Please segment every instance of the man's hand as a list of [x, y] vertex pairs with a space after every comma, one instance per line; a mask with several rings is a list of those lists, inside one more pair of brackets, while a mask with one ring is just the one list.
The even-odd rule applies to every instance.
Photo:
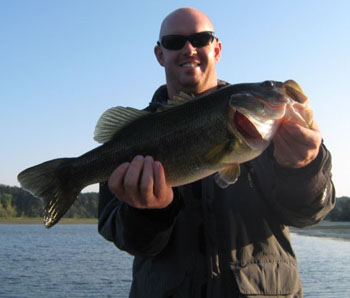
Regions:
[[291, 121], [284, 121], [273, 139], [274, 145], [274, 155], [278, 163], [282, 166], [294, 168], [299, 168], [307, 165], [317, 157], [322, 139], [320, 131], [317, 124], [313, 122], [312, 128], [306, 128], [301, 125]]
[[317, 124], [313, 119], [312, 111], [309, 100], [297, 83], [293, 81], [286, 81], [285, 83], [288, 95], [294, 100], [286, 108], [286, 113], [285, 118], [275, 136], [273, 140], [275, 148], [274, 155], [279, 164], [286, 167], [298, 168], [306, 166], [317, 157], [322, 140], [321, 133]]
[[167, 185], [163, 165], [158, 161], [154, 161], [152, 157], [148, 156], [136, 156], [131, 163], [124, 163], [117, 167], [111, 175], [108, 181], [108, 185], [111, 192], [120, 200], [135, 208], [146, 209], [159, 209], [167, 207], [173, 201], [173, 192], [171, 187]]

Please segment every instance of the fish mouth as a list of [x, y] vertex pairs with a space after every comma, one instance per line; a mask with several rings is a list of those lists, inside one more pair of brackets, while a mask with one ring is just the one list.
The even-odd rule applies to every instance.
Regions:
[[252, 138], [262, 138], [261, 135], [253, 123], [243, 114], [237, 111], [236, 112], [233, 119], [235, 126], [240, 134], [245, 138], [251, 139]]
[[279, 125], [277, 124], [280, 122], [273, 119], [262, 118], [257, 115], [243, 112], [236, 110], [233, 117], [233, 122], [236, 130], [246, 144], [250, 147], [257, 150], [263, 150], [267, 147], [275, 133]]
[[288, 96], [272, 96], [268, 98], [262, 94], [252, 91], [254, 92], [241, 92], [231, 96], [231, 102], [230, 102], [233, 114], [231, 118], [236, 131], [245, 143], [250, 147], [259, 150], [266, 147], [269, 144], [278, 128], [285, 114], [286, 106], [288, 103]]

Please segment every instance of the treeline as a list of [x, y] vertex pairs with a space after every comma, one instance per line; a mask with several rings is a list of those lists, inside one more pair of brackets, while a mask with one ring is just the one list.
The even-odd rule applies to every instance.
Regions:
[[350, 197], [346, 197], [345, 196], [337, 198], [336, 204], [334, 209], [327, 215], [326, 219], [332, 221], [350, 221]]
[[[18, 187], [5, 186], [0, 184], [0, 218], [23, 217], [43, 217], [42, 203], [40, 199], [33, 196], [29, 193]], [[89, 193], [82, 193], [67, 212], [64, 217], [69, 218], [97, 218], [98, 198], [98, 193], [91, 192]], [[335, 208], [329, 213], [326, 219], [332, 221], [350, 221], [350, 197], [339, 197], [337, 201]]]
[[[0, 184], [0, 218], [23, 217], [43, 217], [42, 201], [21, 188], [8, 186]], [[98, 193], [95, 193], [82, 193], [67, 212], [64, 217], [69, 218], [97, 218], [98, 198]]]

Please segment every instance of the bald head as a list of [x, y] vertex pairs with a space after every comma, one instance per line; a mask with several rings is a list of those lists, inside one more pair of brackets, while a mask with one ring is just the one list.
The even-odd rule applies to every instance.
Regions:
[[160, 42], [165, 35], [176, 35], [178, 36], [167, 37], [175, 41], [175, 48], [170, 48], [159, 42], [155, 46], [154, 51], [159, 64], [165, 68], [168, 93], [169, 99], [181, 92], [197, 95], [212, 91], [217, 88], [217, 84], [216, 63], [220, 60], [221, 52], [221, 42], [217, 39], [207, 39], [207, 43], [204, 39], [204, 44], [198, 43], [198, 33], [202, 33], [208, 31], [214, 31], [213, 25], [207, 15], [197, 9], [191, 8], [181, 8], [174, 11], [167, 16], [161, 24], [159, 40]]
[[189, 8], [180, 8], [174, 11], [167, 16], [163, 21], [161, 25], [159, 37], [160, 38], [165, 35], [174, 34], [189, 34], [188, 30], [190, 27], [193, 32], [189, 32], [192, 33], [203, 31], [214, 31], [213, 25], [211, 21], [208, 16], [199, 10], [193, 8]]

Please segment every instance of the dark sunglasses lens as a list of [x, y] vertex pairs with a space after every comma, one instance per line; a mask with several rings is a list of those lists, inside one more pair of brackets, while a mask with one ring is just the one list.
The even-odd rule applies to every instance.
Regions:
[[167, 35], [162, 37], [161, 42], [162, 46], [167, 49], [170, 50], [178, 50], [182, 48], [186, 44], [187, 40], [189, 40], [193, 47], [203, 47], [209, 45], [214, 40], [215, 36], [213, 32], [200, 32], [189, 36], [177, 35]]
[[194, 47], [203, 47], [208, 45], [213, 41], [214, 37], [212, 33], [208, 32], [203, 32], [199, 33], [192, 35], [189, 39], [191, 43]]
[[179, 35], [166, 35], [168, 36], [163, 36], [161, 42], [164, 48], [171, 50], [178, 50], [182, 48], [185, 45], [186, 41], [186, 37]]

